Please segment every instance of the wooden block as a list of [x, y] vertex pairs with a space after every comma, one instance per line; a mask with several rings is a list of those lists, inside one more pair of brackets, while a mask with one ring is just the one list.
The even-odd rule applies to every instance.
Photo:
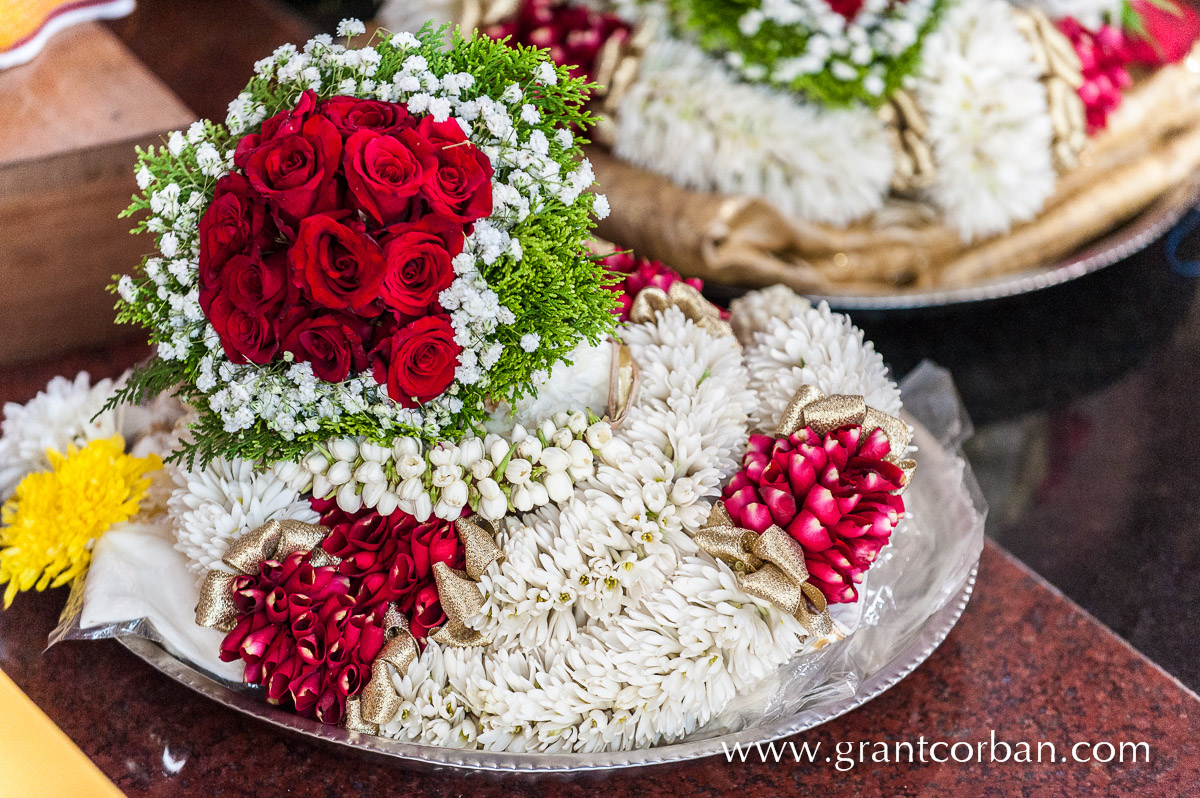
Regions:
[[114, 274], [128, 272], [153, 245], [149, 237], [129, 235], [130, 221], [116, 218], [136, 190], [134, 145], [158, 144], [170, 130], [185, 128], [196, 117], [107, 30], [93, 22], [61, 33], [29, 64], [0, 72], [0, 189], [0, 364], [46, 356], [84, 346], [98, 346], [142, 334], [132, 327], [112, 325], [114, 298], [104, 290]]

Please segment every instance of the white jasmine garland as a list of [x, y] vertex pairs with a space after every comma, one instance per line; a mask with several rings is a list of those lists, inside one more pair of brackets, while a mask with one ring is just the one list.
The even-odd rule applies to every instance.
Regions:
[[646, 50], [639, 76], [614, 113], [617, 126], [614, 151], [618, 157], [693, 189], [759, 196], [798, 218], [844, 225], [881, 208], [893, 173], [893, 157], [883, 122], [868, 108], [832, 110], [802, 101], [793, 94], [743, 82], [729, 73], [724, 66], [694, 46], [678, 40], [659, 39]]
[[766, 328], [773, 319], [790, 320], [792, 316], [811, 307], [810, 302], [783, 285], [775, 285], [764, 289], [752, 291], [732, 301], [730, 305], [730, 323], [738, 340], [744, 345], [749, 345], [752, 341], [755, 333]]
[[1057, 182], [1051, 148], [1053, 133], [1045, 90], [1040, 82], [1040, 68], [1034, 63], [1031, 45], [1016, 26], [1011, 6], [1003, 0], [980, 0], [951, 7], [941, 27], [929, 36], [924, 48], [921, 68], [913, 83], [916, 99], [928, 118], [928, 134], [937, 168], [937, 181], [927, 195], [966, 240], [1007, 231], [1014, 223], [1032, 219], [1043, 207]]

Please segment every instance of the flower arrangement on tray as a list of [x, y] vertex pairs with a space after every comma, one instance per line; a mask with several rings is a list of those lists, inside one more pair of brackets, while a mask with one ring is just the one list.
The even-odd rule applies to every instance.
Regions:
[[[223, 124], [201, 122], [142, 153], [132, 213], [158, 251], [115, 285], [122, 319], [146, 326], [157, 354], [116, 382], [58, 378], [26, 406], [7, 406], [0, 443], [0, 576], [8, 606], [20, 591], [72, 584], [81, 591], [74, 623], [129, 609], [110, 597], [140, 579], [140, 596], [181, 597], [156, 633], [201, 668], [260, 689], [263, 700], [324, 724], [432, 745], [505, 751], [587, 752], [639, 748], [681, 740], [792, 661], [853, 633], [863, 581], [893, 537], [906, 531], [905, 492], [916, 466], [899, 394], [878, 354], [849, 321], [780, 287], [750, 294], [723, 311], [662, 263], [591, 252], [591, 215], [607, 209], [580, 150], [588, 86], [539, 51], [426, 28], [417, 33], [382, 34], [355, 48], [321, 37], [263, 60]], [[348, 20], [338, 32], [354, 40], [362, 25]]]
[[783, 282], [799, 290], [831, 294], [866, 294], [970, 285], [1054, 261], [1129, 219], [1164, 194], [1192, 181], [1200, 164], [1200, 75], [1188, 56], [1200, 32], [1198, 13], [1181, 0], [1100, 0], [1009, 2], [1002, 0], [799, 0], [724, 2], [705, 0], [497, 0], [483, 3], [393, 3], [380, 14], [385, 26], [431, 9], [496, 36], [549, 48], [555, 59], [604, 85], [595, 103], [608, 118], [590, 155], [616, 209], [600, 233], [703, 278], [739, 285]]

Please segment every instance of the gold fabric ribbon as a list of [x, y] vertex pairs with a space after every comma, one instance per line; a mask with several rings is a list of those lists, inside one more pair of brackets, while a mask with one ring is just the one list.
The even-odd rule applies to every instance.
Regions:
[[710, 302], [695, 288], [683, 282], [676, 282], [666, 291], [656, 287], [649, 287], [642, 290], [634, 300], [630, 313], [630, 320], [633, 324], [653, 321], [656, 314], [670, 307], [677, 307], [695, 324], [716, 336], [733, 335], [732, 326], [721, 317], [721, 311]]
[[911, 440], [911, 432], [907, 424], [900, 419], [867, 406], [862, 396], [838, 395], [827, 396], [815, 387], [807, 384], [800, 387], [783, 413], [775, 432], [776, 437], [788, 436], [806, 427], [810, 428], [819, 435], [823, 435], [842, 426], [857, 425], [862, 427], [863, 435], [868, 435], [880, 428], [888, 438], [891, 451], [884, 459], [903, 471], [902, 491], [909, 483], [916, 466], [914, 460], [902, 458]]
[[702, 550], [727, 564], [734, 570], [740, 588], [750, 595], [773, 604], [798, 620], [810, 636], [818, 638], [828, 635], [833, 629], [825, 596], [817, 587], [809, 583], [803, 548], [780, 527], [774, 524], [761, 534], [734, 525], [723, 503], [718, 501], [714, 506], [705, 525], [696, 535], [696, 542]]
[[478, 586], [478, 581], [490, 565], [504, 556], [494, 540], [494, 529], [488, 521], [477, 516], [457, 519], [455, 526], [466, 553], [466, 570], [452, 569], [444, 563], [435, 563], [433, 568], [441, 606], [447, 617], [447, 623], [431, 633], [430, 637], [440, 644], [451, 647], [462, 648], [486, 645], [489, 641], [486, 636], [466, 625], [465, 621], [483, 608], [484, 598]]
[[607, 410], [607, 418], [612, 429], [619, 428], [627, 418], [629, 411], [635, 403], [637, 394], [640, 388], [640, 368], [632, 356], [630, 348], [615, 339], [610, 339], [612, 350]]
[[311, 562], [316, 567], [333, 564], [335, 559], [318, 547], [329, 531], [326, 527], [293, 520], [272, 520], [232, 542], [228, 548], [222, 562], [234, 571], [210, 570], [203, 582], [196, 610], [196, 621], [198, 625], [227, 632], [232, 630], [237, 614], [232, 598], [232, 582], [240, 576], [254, 574], [266, 560], [282, 560], [296, 552], [313, 552]]
[[379, 725], [392, 721], [402, 701], [392, 682], [392, 675], [403, 675], [419, 655], [418, 645], [410, 631], [407, 619], [392, 606], [385, 617], [384, 625], [386, 642], [373, 662], [371, 679], [364, 688], [352, 710], [348, 701], [346, 716], [342, 724], [348, 729], [376, 734]]

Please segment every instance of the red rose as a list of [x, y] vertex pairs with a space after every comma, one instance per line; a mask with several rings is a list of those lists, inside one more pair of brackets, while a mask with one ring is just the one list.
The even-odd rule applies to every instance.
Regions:
[[396, 133], [414, 126], [415, 122], [409, 115], [405, 106], [401, 104], [362, 99], [346, 96], [336, 96], [323, 101], [318, 105], [318, 112], [331, 121], [344, 137], [349, 137], [360, 130], [370, 130], [385, 134]]
[[442, 394], [453, 381], [461, 350], [455, 339], [448, 315], [440, 314], [421, 318], [401, 328], [392, 335], [380, 341], [371, 353], [375, 380], [382, 385], [386, 385], [390, 397], [405, 407], [413, 407], [424, 403]]
[[346, 225], [328, 216], [319, 215], [306, 218], [299, 225], [296, 240], [288, 252], [293, 282], [318, 305], [336, 310], [350, 311], [363, 316], [376, 316], [381, 311], [372, 303], [379, 293], [386, 269], [381, 247], [358, 224]]
[[352, 370], [358, 372], [366, 368], [367, 362], [364, 341], [370, 334], [370, 325], [351, 316], [340, 314], [329, 314], [313, 317], [310, 310], [297, 308], [295, 315], [301, 317], [283, 338], [281, 346], [283, 350], [293, 353], [298, 361], [311, 363], [314, 375], [319, 379], [328, 382], [340, 382], [346, 379]]
[[278, 339], [277, 322], [267, 315], [249, 312], [237, 306], [225, 292], [217, 292], [210, 301], [207, 315], [217, 333], [230, 361], [237, 364], [254, 363], [262, 365], [269, 362], [278, 350]]
[[424, 639], [430, 631], [439, 627], [446, 623], [446, 617], [440, 603], [436, 587], [428, 584], [417, 593], [410, 623], [410, 630], [413, 636], [419, 640]]
[[284, 303], [288, 292], [288, 268], [286, 252], [274, 252], [262, 259], [257, 253], [235, 255], [227, 263], [216, 286], [208, 287], [202, 286], [200, 290], [200, 300], [203, 311], [208, 315], [213, 300], [217, 294], [223, 294], [238, 308], [253, 316], [266, 316], [275, 314]]
[[[336, 176], [341, 157], [342, 143], [341, 135], [331, 122], [320, 116], [311, 116], [295, 134], [275, 136], [253, 147], [239, 146], [235, 162], [239, 160], [251, 186], [270, 206], [280, 227], [290, 233], [298, 222], [308, 215], [338, 208], [341, 203], [341, 189]], [[282, 124], [280, 130], [290, 129], [292, 124]]]
[[383, 244], [383, 251], [387, 266], [381, 297], [384, 304], [403, 315], [412, 316], [423, 315], [436, 304], [439, 293], [451, 285], [455, 277], [451, 259], [462, 250], [464, 234], [460, 225], [442, 220], [435, 216], [428, 216], [420, 222], [393, 226]]
[[1132, 62], [1148, 64], [1154, 66], [1181, 61], [1190, 51], [1200, 34], [1200, 14], [1187, 3], [1169, 0], [1132, 0], [1130, 6], [1142, 23], [1142, 31], [1126, 29], [1126, 52]]
[[294, 135], [300, 132], [303, 125], [313, 114], [317, 106], [317, 97], [315, 91], [309, 90], [302, 93], [294, 108], [278, 112], [260, 125], [260, 132], [247, 135], [238, 143], [235, 153], [235, 166], [244, 169], [246, 159], [257, 148], [277, 138]]
[[432, 145], [415, 131], [406, 130], [393, 137], [366, 130], [354, 133], [346, 142], [343, 165], [352, 205], [361, 209], [381, 224], [386, 225], [407, 219], [415, 196], [419, 193], [427, 174], [436, 168], [437, 162]]
[[264, 205], [257, 201], [246, 178], [238, 173], [231, 173], [218, 180], [215, 187], [213, 200], [199, 221], [200, 251], [199, 256], [199, 273], [201, 286], [214, 286], [224, 266], [234, 255], [268, 247], [277, 234]]
[[447, 220], [469, 224], [492, 213], [492, 184], [493, 170], [489, 159], [480, 149], [468, 142], [457, 123], [452, 121], [437, 123], [427, 116], [417, 130], [433, 143], [437, 159], [437, 168], [426, 173], [423, 193], [433, 213]]

